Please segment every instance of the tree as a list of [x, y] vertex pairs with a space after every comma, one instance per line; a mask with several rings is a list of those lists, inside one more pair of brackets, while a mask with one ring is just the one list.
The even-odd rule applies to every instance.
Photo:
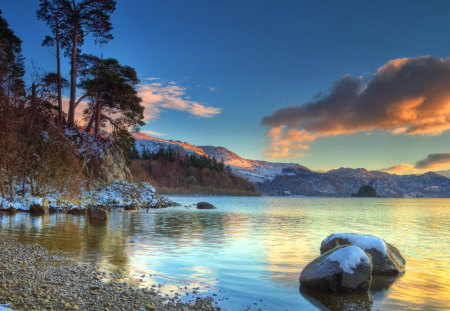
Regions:
[[111, 58], [103, 59], [90, 55], [85, 55], [83, 58], [89, 66], [83, 73], [83, 78], [80, 84], [90, 101], [89, 108], [85, 111], [85, 115], [90, 116], [88, 125], [85, 131], [89, 132], [94, 124], [94, 132], [98, 137], [100, 128], [104, 122], [108, 122], [116, 129], [124, 130], [137, 125], [143, 125], [143, 114], [144, 108], [140, 104], [141, 100], [137, 95], [135, 87], [139, 81], [135, 70], [128, 66], [124, 66], [119, 64], [118, 60]]
[[[65, 55], [70, 57], [70, 95], [68, 115], [68, 127], [72, 128], [74, 124], [75, 109], [79, 102], [76, 96], [78, 65], [78, 57], [81, 52], [80, 48], [84, 43], [85, 38], [88, 34], [94, 37], [96, 43], [104, 44], [113, 38], [111, 33], [112, 27], [110, 20], [110, 15], [114, 12], [116, 4], [115, 0], [82, 0], [77, 2], [76, 0], [41, 0], [40, 8], [38, 11], [38, 17], [46, 21], [52, 30], [53, 37], [49, 37], [48, 41], [44, 40], [44, 43], [49, 44], [53, 41], [59, 41], [62, 47], [65, 51]], [[58, 34], [58, 40], [55, 39]]]
[[57, 94], [58, 111], [61, 116], [62, 114], [62, 93], [63, 83], [61, 73], [61, 52], [60, 54], [61, 44], [65, 48], [69, 48], [69, 43], [67, 38], [61, 37], [61, 30], [62, 16], [64, 5], [64, 1], [60, 0], [55, 0], [51, 1], [47, 0], [40, 0], [40, 7], [36, 14], [37, 14], [38, 19], [45, 21], [48, 26], [51, 30], [53, 36], [46, 36], [42, 43], [43, 46], [52, 46], [56, 45], [57, 73], [55, 78]]
[[8, 102], [12, 100], [17, 100], [25, 94], [23, 76], [25, 72], [24, 59], [21, 53], [21, 41], [10, 28], [6, 20], [1, 16], [2, 12], [0, 9], [0, 96], [4, 95]]

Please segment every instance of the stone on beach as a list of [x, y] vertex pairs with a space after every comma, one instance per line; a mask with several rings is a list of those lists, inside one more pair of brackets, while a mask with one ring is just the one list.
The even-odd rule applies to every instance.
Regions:
[[320, 253], [323, 254], [336, 247], [342, 245], [355, 245], [371, 255], [373, 267], [373, 274], [390, 275], [396, 275], [405, 271], [405, 265], [406, 263], [400, 252], [397, 248], [378, 237], [369, 235], [365, 235], [341, 233], [332, 234], [322, 241], [320, 249]]
[[371, 282], [372, 274], [372, 266], [370, 256], [356, 246], [339, 246], [321, 255], [308, 264], [303, 270], [300, 275], [300, 284], [305, 287], [321, 291], [342, 292], [363, 292], [368, 291]]

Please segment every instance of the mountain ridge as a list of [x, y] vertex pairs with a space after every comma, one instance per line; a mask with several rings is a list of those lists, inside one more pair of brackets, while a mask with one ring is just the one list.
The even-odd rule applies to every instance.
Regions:
[[370, 171], [364, 168], [340, 168], [321, 173], [313, 171], [306, 167], [295, 163], [280, 163], [247, 159], [240, 156], [224, 147], [208, 146], [196, 146], [185, 142], [154, 137], [143, 133], [132, 133], [136, 141], [136, 147], [141, 155], [145, 147], [149, 152], [156, 152], [160, 149], [166, 149], [170, 148], [176, 152], [189, 155], [194, 154], [213, 158], [229, 166], [234, 174], [253, 183], [261, 194], [268, 195], [301, 195], [324, 196], [341, 196], [346, 197], [356, 193], [361, 186], [369, 185], [375, 188], [378, 194], [383, 197], [450, 197], [450, 179], [435, 172], [429, 172], [419, 175], [397, 175], [379, 171]]

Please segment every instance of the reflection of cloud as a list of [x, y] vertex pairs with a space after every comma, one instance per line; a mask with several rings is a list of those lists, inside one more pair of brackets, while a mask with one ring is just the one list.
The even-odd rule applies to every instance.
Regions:
[[[290, 153], [290, 149], [306, 142], [311, 142], [320, 137], [349, 134], [358, 132], [376, 130], [384, 130], [397, 135], [402, 134], [411, 135], [415, 134], [430, 135], [438, 135], [450, 128], [450, 63], [450, 59], [444, 59], [428, 56], [392, 60], [380, 68], [374, 76], [365, 85], [361, 77], [355, 79], [348, 75], [345, 76], [331, 86], [329, 94], [321, 95], [302, 105], [283, 108], [276, 111], [262, 120], [262, 124], [271, 128], [267, 135], [271, 141], [269, 150], [264, 150], [269, 157], [301, 156], [301, 153]], [[293, 133], [303, 133], [294, 139], [287, 139]], [[274, 129], [279, 132], [277, 136], [270, 135]]]
[[181, 111], [185, 111], [194, 116], [206, 118], [213, 117], [221, 112], [221, 108], [206, 106], [192, 100], [186, 96], [185, 89], [177, 85], [172, 81], [168, 82], [155, 78], [146, 78], [150, 82], [139, 86], [138, 95], [143, 99], [142, 104], [145, 108], [144, 115], [146, 120], [156, 119], [164, 109], [169, 109]]

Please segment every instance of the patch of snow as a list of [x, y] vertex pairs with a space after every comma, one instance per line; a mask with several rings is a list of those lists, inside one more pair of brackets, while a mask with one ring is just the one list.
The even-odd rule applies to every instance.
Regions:
[[361, 248], [354, 246], [348, 246], [339, 249], [335, 251], [326, 258], [328, 260], [339, 263], [340, 268], [345, 272], [349, 274], [353, 274], [355, 269], [361, 262], [370, 263], [370, 259], [364, 252]]
[[42, 131], [43, 141], [43, 142], [47, 142], [51, 139], [50, 138], [48, 131]]
[[386, 256], [387, 252], [386, 245], [383, 239], [374, 236], [368, 235], [351, 234], [343, 233], [336, 233], [331, 235], [324, 239], [322, 243], [326, 244], [333, 239], [338, 238], [348, 240], [351, 244], [360, 248], [364, 250], [375, 249], [377, 250]]

